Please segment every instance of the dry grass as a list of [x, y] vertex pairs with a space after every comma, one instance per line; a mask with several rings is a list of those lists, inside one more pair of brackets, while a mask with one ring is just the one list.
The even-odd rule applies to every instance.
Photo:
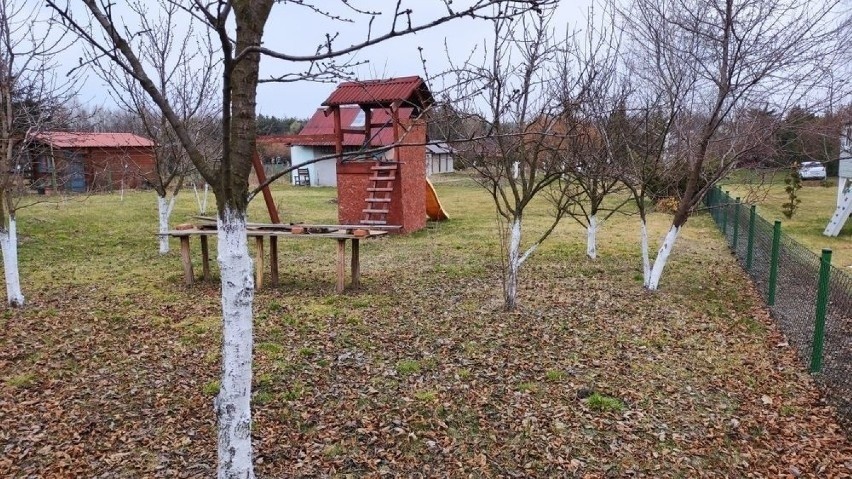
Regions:
[[852, 268], [852, 221], [848, 222], [837, 237], [827, 237], [822, 234], [836, 208], [837, 196], [836, 180], [826, 183], [815, 181], [805, 181], [797, 194], [801, 202], [798, 209], [790, 220], [782, 215], [782, 205], [789, 200], [783, 182], [776, 178], [758, 186], [750, 186], [737, 183], [726, 184], [723, 188], [733, 195], [752, 196], [757, 201], [759, 214], [770, 221], [782, 220], [782, 229], [806, 247], [817, 254], [824, 248], [831, 248], [833, 252], [832, 264], [845, 268]]
[[[636, 221], [629, 217], [615, 218], [602, 227], [598, 262], [584, 258], [583, 231], [567, 222], [523, 268], [520, 311], [511, 315], [500, 311], [499, 252], [494, 215], [487, 196], [460, 174], [435, 183], [442, 201], [454, 219], [411, 235], [365, 242], [362, 254], [363, 288], [334, 296], [334, 244], [321, 241], [282, 242], [282, 287], [258, 291], [255, 306], [254, 439], [259, 477], [387, 476], [440, 477], [776, 477], [795, 474], [816, 477], [849, 477], [851, 448], [792, 351], [786, 347], [707, 217], [690, 220], [657, 295], [642, 290]], [[29, 209], [20, 220], [27, 308], [4, 315], [0, 344], [0, 404], [0, 468], [11, 476], [90, 477], [210, 477], [215, 467], [215, 427], [211, 404], [217, 385], [220, 338], [218, 289], [215, 283], [183, 287], [178, 253], [159, 258], [154, 235], [155, 203], [152, 193], [135, 193], [121, 202], [115, 195]], [[284, 188], [274, 193], [286, 220], [334, 221], [333, 189]], [[187, 195], [179, 202], [176, 222], [192, 215], [194, 200]], [[545, 207], [528, 217], [530, 232], [545, 226]], [[651, 236], [660, 238], [670, 217], [654, 215]], [[261, 205], [253, 205], [252, 220], [263, 220]]]

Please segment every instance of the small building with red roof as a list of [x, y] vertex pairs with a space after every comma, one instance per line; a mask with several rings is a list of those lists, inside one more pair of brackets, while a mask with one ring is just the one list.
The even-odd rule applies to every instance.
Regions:
[[154, 142], [149, 139], [129, 133], [107, 133], [46, 131], [33, 134], [30, 151], [31, 163], [31, 178], [33, 186], [38, 189], [59, 189], [71, 192], [106, 191], [121, 188], [136, 188], [144, 185], [152, 176], [155, 171], [156, 163], [154, 152]]

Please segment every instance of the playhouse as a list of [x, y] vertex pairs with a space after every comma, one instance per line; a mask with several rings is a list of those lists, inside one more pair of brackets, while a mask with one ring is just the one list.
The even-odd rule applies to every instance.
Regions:
[[[326, 115], [332, 119], [336, 182], [338, 190], [338, 220], [341, 225], [398, 226], [401, 233], [417, 231], [425, 226], [427, 215], [434, 220], [448, 219], [426, 177], [426, 159], [427, 125], [421, 114], [434, 100], [423, 79], [417, 76], [398, 78], [341, 83], [322, 104], [326, 109]], [[352, 105], [358, 108], [353, 120], [344, 122], [344, 109], [351, 110]], [[352, 148], [353, 141], [358, 145], [357, 149]]]
[[841, 231], [852, 212], [852, 124], [845, 124], [841, 133], [839, 159], [837, 203], [836, 209], [824, 231], [823, 235], [830, 236], [837, 236]]

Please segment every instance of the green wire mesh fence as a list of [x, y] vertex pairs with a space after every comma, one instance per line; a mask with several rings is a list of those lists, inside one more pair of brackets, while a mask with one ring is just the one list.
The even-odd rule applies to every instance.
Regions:
[[822, 268], [823, 284], [820, 290], [821, 261], [830, 260], [830, 251], [824, 251], [822, 258], [782, 232], [780, 222], [771, 223], [753, 212], [753, 206], [742, 203], [717, 187], [709, 192], [704, 201], [712, 217], [723, 233], [733, 252], [769, 305], [773, 317], [791, 345], [795, 347], [803, 363], [809, 366], [831, 402], [837, 407], [839, 418], [846, 426], [848, 432], [852, 432], [852, 276], [838, 268], [827, 264]]

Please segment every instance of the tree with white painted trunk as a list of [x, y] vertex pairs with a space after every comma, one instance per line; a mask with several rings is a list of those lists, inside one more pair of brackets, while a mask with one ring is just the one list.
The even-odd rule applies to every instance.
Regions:
[[[449, 93], [448, 103], [453, 105], [455, 114], [462, 112], [472, 121], [460, 121], [455, 124], [472, 127], [469, 131], [448, 133], [448, 137], [459, 138], [454, 144], [457, 162], [475, 170], [478, 183], [488, 191], [495, 204], [501, 238], [504, 306], [509, 312], [516, 308], [521, 266], [552, 232], [563, 217], [569, 204], [571, 190], [564, 178], [563, 150], [580, 130], [576, 122], [565, 122], [565, 105], [557, 100], [553, 89], [560, 74], [565, 72], [557, 63], [563, 57], [560, 50], [568, 45], [564, 39], [555, 38], [550, 22], [552, 10], [516, 18], [495, 20], [491, 48], [480, 67], [471, 63], [457, 69], [457, 89]], [[533, 241], [525, 241], [524, 220], [531, 204], [534, 200], [551, 202], [552, 217], [545, 229], [535, 232]], [[576, 92], [581, 92], [582, 75], [575, 75]]]
[[[620, 138], [623, 154], [618, 157], [617, 172], [621, 181], [629, 192], [639, 217], [640, 225], [640, 245], [644, 287], [648, 286], [650, 281], [651, 267], [649, 248], [647, 221], [649, 210], [649, 203], [655, 202], [660, 196], [665, 184], [678, 184], [678, 179], [673, 171], [667, 169], [668, 164], [662, 161], [666, 136], [673, 121], [673, 116], [662, 117], [654, 106], [655, 98], [644, 104], [638, 104], [629, 112], [625, 112], [624, 118], [613, 133]], [[641, 98], [634, 98], [634, 102], [641, 102]]]
[[[592, 9], [589, 13], [589, 22], [580, 40], [575, 39], [573, 48], [565, 50], [565, 59], [559, 64], [566, 70], [560, 77], [557, 90], [560, 102], [571, 107], [571, 115], [564, 120], [578, 123], [577, 133], [568, 138], [568, 147], [561, 150], [564, 154], [565, 176], [574, 191], [567, 215], [586, 230], [586, 255], [593, 260], [597, 258], [597, 237], [599, 229], [614, 214], [619, 213], [626, 202], [617, 198], [624, 192], [618, 173], [617, 163], [624, 152], [620, 149], [620, 138], [616, 131], [627, 93], [618, 70], [620, 40], [615, 23], [614, 11], [609, 7], [597, 16]], [[578, 101], [575, 86], [570, 70], [573, 65], [582, 65], [582, 72], [588, 78], [583, 83], [582, 101]]]
[[112, 62], [134, 79], [162, 113], [198, 172], [211, 187], [216, 198], [218, 211], [218, 260], [221, 272], [223, 323], [222, 370], [220, 390], [215, 402], [218, 424], [218, 478], [254, 478], [251, 437], [252, 327], [252, 307], [254, 292], [252, 265], [247, 246], [246, 213], [249, 198], [248, 181], [256, 148], [256, 91], [260, 81], [259, 66], [261, 57], [273, 58], [295, 65], [308, 65], [303, 71], [274, 76], [266, 80], [284, 82], [311, 79], [327, 79], [358, 60], [352, 56], [363, 48], [403, 35], [412, 34], [457, 18], [498, 17], [516, 15], [543, 2], [482, 0], [463, 2], [442, 1], [442, 15], [417, 23], [413, 8], [398, 2], [390, 11], [390, 23], [384, 33], [376, 34], [373, 25], [382, 13], [361, 10], [344, 0], [336, 2], [337, 12], [325, 4], [302, 2], [288, 2], [285, 10], [308, 12], [331, 22], [349, 21], [348, 13], [364, 20], [367, 38], [350, 46], [337, 48], [334, 35], [322, 33], [321, 45], [309, 55], [294, 55], [264, 47], [262, 36], [275, 0], [222, 0], [206, 2], [199, 0], [161, 0], [160, 10], [177, 3], [180, 7], [177, 15], [184, 24], [196, 23], [208, 29], [215, 40], [221, 66], [221, 156], [211, 163], [157, 81], [136, 40], [141, 31], [140, 21], [120, 5], [96, 0], [83, 0], [85, 11], [58, 0], [48, 0], [48, 5], [60, 21], [87, 43], [92, 50], [92, 58]]
[[768, 106], [781, 113], [806, 97], [817, 101], [820, 89], [830, 78], [837, 52], [847, 31], [839, 0], [750, 0], [692, 0], [684, 2], [670, 2], [666, 0], [634, 0], [621, 11], [625, 30], [631, 40], [630, 73], [636, 87], [659, 93], [662, 115], [674, 118], [665, 139], [660, 161], [670, 164], [681, 163], [686, 174], [677, 210], [651, 267], [646, 287], [652, 291], [658, 288], [662, 274], [682, 228], [710, 188], [733, 169], [755, 146], [763, 142], [761, 132], [755, 132], [744, 118], [747, 111]]
[[23, 179], [29, 169], [35, 135], [55, 124], [57, 115], [65, 98], [70, 96], [72, 84], [65, 80], [59, 81], [53, 73], [52, 62], [55, 55], [62, 51], [64, 44], [63, 36], [47, 23], [48, 18], [41, 14], [39, 2], [23, 0], [0, 0], [0, 248], [2, 255], [7, 298], [7, 303], [14, 308], [23, 306], [25, 300], [21, 286], [18, 250], [17, 221], [18, 212], [24, 205], [21, 201], [27, 193]]
[[[164, 2], [154, 6], [143, 2], [130, 3], [128, 7], [140, 21], [140, 31], [133, 39], [134, 48], [139, 52], [140, 60], [147, 65], [149, 74], [205, 158], [205, 163], [210, 164], [221, 155], [221, 135], [217, 107], [218, 100], [216, 81], [220, 64], [215, 57], [209, 30], [194, 23], [179, 25], [177, 21], [182, 8], [176, 3]], [[123, 70], [113, 62], [104, 61], [94, 52], [89, 52], [87, 63], [108, 85], [112, 99], [122, 110], [130, 115], [131, 131], [153, 140], [155, 144], [153, 151], [155, 162], [153, 172], [140, 172], [157, 194], [158, 241], [160, 255], [169, 253], [169, 221], [178, 195], [187, 177], [195, 171], [193, 164], [170, 123], [132, 74]]]

